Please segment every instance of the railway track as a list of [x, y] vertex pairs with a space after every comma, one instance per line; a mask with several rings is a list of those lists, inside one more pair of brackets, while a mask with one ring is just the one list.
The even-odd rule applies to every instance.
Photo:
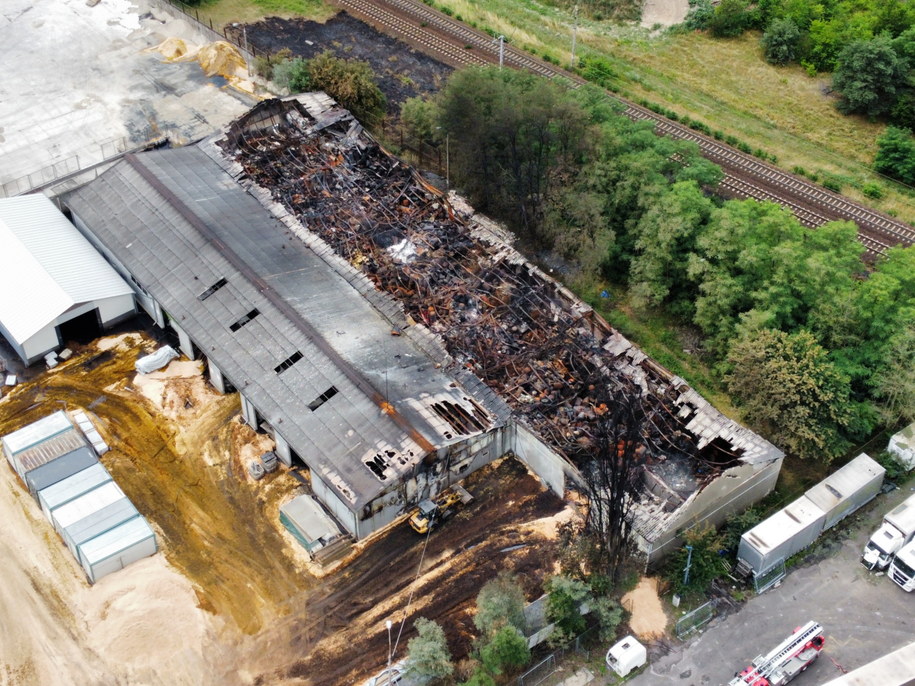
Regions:
[[[718, 190], [727, 196], [776, 202], [792, 211], [804, 225], [813, 228], [833, 220], [849, 220], [857, 224], [861, 241], [871, 259], [885, 253], [891, 246], [915, 244], [915, 229], [893, 218], [873, 210], [780, 169], [613, 94], [607, 94], [625, 106], [624, 114], [632, 120], [653, 121], [657, 134], [695, 142], [703, 155], [720, 166], [725, 174]], [[331, 0], [338, 6], [355, 16], [456, 67], [487, 65], [499, 62], [497, 42], [488, 34], [472, 28], [416, 0]], [[534, 57], [506, 43], [503, 54], [504, 64], [553, 79], [562, 79], [575, 88], [587, 82], [576, 75]]]

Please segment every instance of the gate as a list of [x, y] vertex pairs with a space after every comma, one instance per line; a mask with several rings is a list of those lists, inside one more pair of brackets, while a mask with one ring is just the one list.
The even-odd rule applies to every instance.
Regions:
[[771, 567], [759, 574], [755, 574], [753, 579], [756, 592], [760, 594], [772, 587], [782, 580], [786, 575], [785, 559], [782, 559]]
[[714, 608], [712, 602], [710, 601], [681, 617], [677, 622], [676, 627], [676, 631], [678, 638], [682, 639], [711, 620], [714, 615]]
[[537, 686], [557, 671], [555, 654], [551, 654], [546, 658], [519, 677], [515, 683], [519, 686]]

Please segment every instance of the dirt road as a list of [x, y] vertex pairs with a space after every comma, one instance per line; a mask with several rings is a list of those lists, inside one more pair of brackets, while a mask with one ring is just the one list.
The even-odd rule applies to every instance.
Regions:
[[456, 658], [468, 652], [473, 628], [469, 611], [480, 588], [503, 568], [518, 571], [530, 597], [540, 594], [543, 578], [553, 571], [555, 523], [569, 511], [513, 458], [471, 475], [466, 485], [477, 499], [430, 537], [428, 543], [401, 524], [372, 540], [342, 569], [318, 580], [308, 573], [300, 550], [278, 523], [278, 506], [301, 487], [284, 469], [254, 484], [244, 474], [245, 461], [269, 447], [269, 439], [238, 422], [238, 396], [220, 396], [201, 378], [199, 365], [182, 362], [166, 373], [138, 379], [133, 369], [135, 359], [157, 345], [144, 335], [128, 335], [87, 346], [58, 368], [16, 388], [0, 402], [0, 436], [61, 408], [88, 410], [111, 448], [102, 461], [158, 534], [160, 553], [89, 586], [80, 568], [9, 466], [0, 463], [0, 516], [4, 529], [0, 550], [0, 684], [321, 684], [350, 684], [382, 667], [387, 657], [386, 620], [405, 621], [396, 656], [403, 657], [415, 617], [424, 616], [442, 621]]

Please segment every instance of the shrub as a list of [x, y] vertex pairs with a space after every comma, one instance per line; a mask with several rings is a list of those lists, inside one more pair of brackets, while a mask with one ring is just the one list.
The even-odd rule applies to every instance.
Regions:
[[842, 191], [842, 186], [840, 182], [834, 177], [823, 178], [822, 185], [823, 187], [831, 191], [838, 193]]
[[408, 642], [407, 674], [426, 680], [442, 679], [453, 674], [454, 668], [443, 630], [436, 622], [421, 617], [414, 623], [418, 634]]
[[530, 658], [530, 652], [525, 637], [514, 626], [505, 625], [494, 634], [489, 642], [482, 647], [480, 654], [483, 665], [490, 674], [499, 675], [506, 669], [513, 669], [526, 665]]
[[292, 93], [298, 93], [310, 90], [311, 86], [311, 80], [308, 63], [304, 58], [296, 57], [277, 64], [273, 69], [273, 81], [282, 88], [286, 88]]
[[773, 20], [761, 38], [767, 62], [778, 65], [784, 65], [796, 60], [799, 52], [801, 37], [801, 31], [793, 20], [786, 18]]
[[884, 195], [884, 190], [880, 185], [874, 182], [866, 182], [861, 189], [863, 194], [867, 197], [874, 199], [881, 199]]

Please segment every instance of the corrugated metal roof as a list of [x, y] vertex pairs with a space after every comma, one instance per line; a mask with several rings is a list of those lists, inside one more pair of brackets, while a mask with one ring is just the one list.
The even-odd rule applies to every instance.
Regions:
[[281, 506], [280, 511], [295, 527], [306, 540], [306, 547], [310, 547], [314, 543], [323, 537], [329, 537], [340, 533], [339, 528], [310, 495], [305, 494], [297, 497]]
[[0, 320], [17, 342], [23, 342], [75, 305], [100, 299], [131, 294], [131, 289], [106, 261], [45, 196], [36, 194], [0, 199], [0, 244], [3, 248], [3, 267], [0, 271]]
[[95, 452], [87, 446], [82, 446], [77, 449], [55, 458], [40, 466], [25, 472], [25, 480], [29, 489], [33, 494], [62, 480], [98, 462], [98, 458]]
[[63, 530], [82, 519], [120, 500], [126, 499], [125, 495], [114, 481], [110, 481], [90, 491], [55, 510], [52, 515], [57, 530]]
[[127, 521], [120, 525], [78, 546], [78, 556], [90, 566], [109, 558], [155, 535], [145, 518], [139, 516]]
[[133, 504], [125, 497], [90, 514], [65, 528], [63, 534], [68, 541], [77, 546], [110, 530], [134, 518], [139, 516], [139, 512]]
[[[391, 336], [392, 328], [407, 326], [399, 307], [388, 314], [401, 319], [393, 324], [353, 286], [365, 279], [351, 266], [323, 259], [296, 237], [199, 147], [187, 147], [134, 155], [66, 198], [67, 205], [114, 254], [188, 334], [318, 475], [355, 509], [376, 497], [404, 474], [409, 474], [428, 451], [423, 442], [439, 448], [464, 438], [431, 408], [443, 399], [473, 411], [474, 396], [442, 372], [408, 336]], [[297, 352], [302, 360], [279, 373], [274, 370]], [[416, 431], [407, 431], [393, 417], [387, 404]], [[484, 418], [488, 429], [493, 417]]]
[[50, 511], [112, 480], [111, 475], [101, 463], [97, 463], [39, 491], [39, 501]]
[[58, 434], [74, 428], [72, 422], [62, 409], [52, 414], [42, 418], [3, 437], [2, 442], [8, 454], [15, 455]]

